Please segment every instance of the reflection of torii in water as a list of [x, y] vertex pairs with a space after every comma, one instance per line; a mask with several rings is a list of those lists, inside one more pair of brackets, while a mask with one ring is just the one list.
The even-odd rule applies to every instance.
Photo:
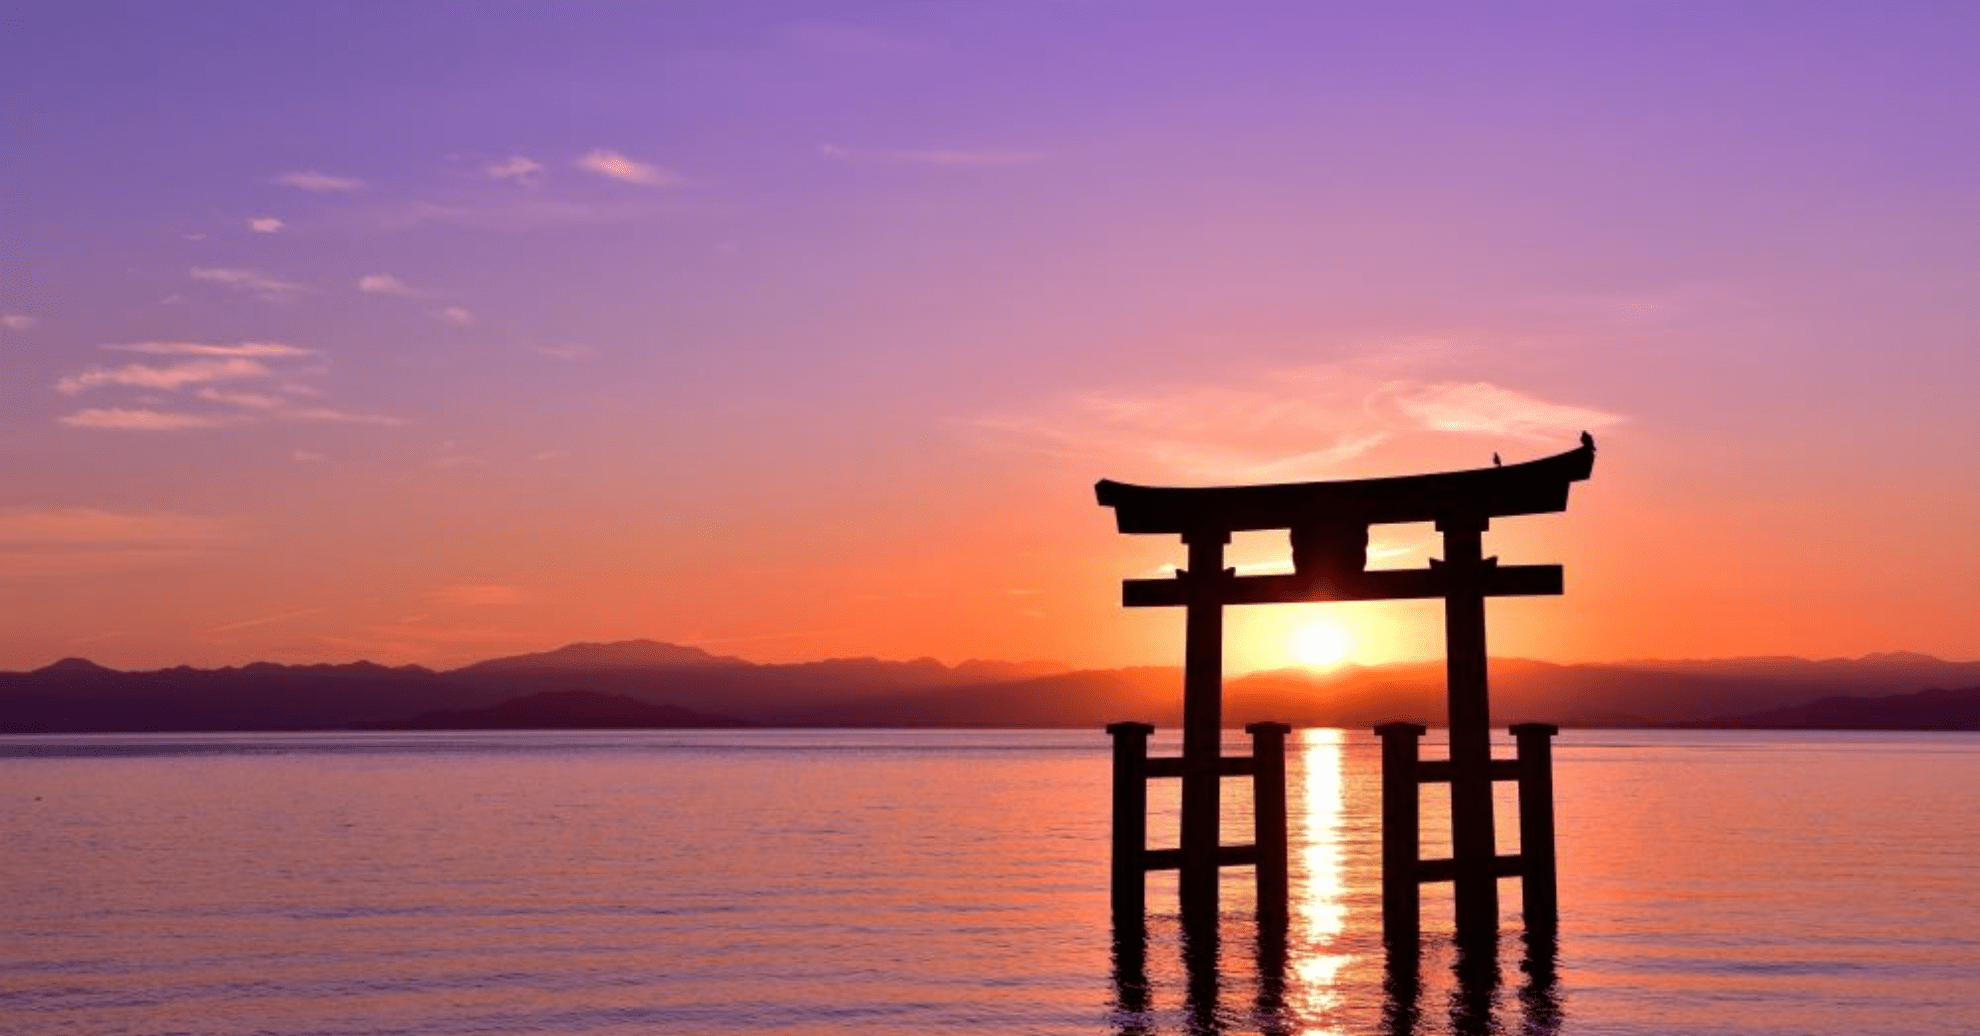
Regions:
[[[1142, 870], [1179, 866], [1183, 914], [1215, 919], [1220, 865], [1257, 863], [1261, 912], [1282, 909], [1284, 859], [1283, 835], [1268, 846], [1261, 802], [1258, 846], [1224, 846], [1219, 835], [1220, 777], [1261, 773], [1266, 761], [1222, 757], [1222, 607], [1237, 604], [1442, 598], [1446, 606], [1450, 760], [1417, 762], [1414, 724], [1385, 725], [1385, 761], [1409, 728], [1408, 761], [1384, 777], [1384, 915], [1389, 936], [1415, 938], [1419, 881], [1455, 881], [1460, 938], [1482, 937], [1497, 929], [1497, 877], [1523, 876], [1528, 927], [1552, 927], [1554, 894], [1551, 782], [1543, 725], [1520, 731], [1521, 760], [1495, 761], [1491, 754], [1483, 599], [1490, 596], [1561, 594], [1563, 573], [1558, 565], [1503, 565], [1482, 555], [1482, 536], [1493, 518], [1564, 511], [1570, 483], [1590, 478], [1595, 452], [1593, 437], [1583, 431], [1580, 448], [1528, 462], [1453, 472], [1329, 482], [1223, 487], [1147, 487], [1102, 480], [1095, 493], [1125, 534], [1178, 534], [1188, 547], [1188, 564], [1172, 578], [1126, 580], [1124, 606], [1186, 606], [1183, 756], [1132, 763], [1131, 738], [1145, 757], [1147, 724], [1116, 724], [1116, 782], [1115, 906], [1141, 913]], [[1371, 525], [1433, 521], [1444, 538], [1444, 556], [1421, 570], [1367, 570], [1367, 547]], [[1150, 851], [1140, 844], [1145, 775], [1182, 777], [1181, 848]], [[1288, 530], [1294, 573], [1240, 576], [1224, 566], [1224, 549], [1234, 531]], [[1430, 781], [1451, 785], [1453, 859], [1419, 861], [1416, 848], [1417, 784]], [[1498, 856], [1495, 847], [1492, 782], [1518, 776], [1521, 790], [1522, 855]], [[1386, 837], [1406, 822], [1409, 848]]]

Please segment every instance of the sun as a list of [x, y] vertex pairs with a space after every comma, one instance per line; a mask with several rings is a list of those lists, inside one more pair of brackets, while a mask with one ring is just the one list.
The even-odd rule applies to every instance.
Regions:
[[1291, 654], [1300, 665], [1316, 667], [1330, 667], [1347, 659], [1351, 647], [1350, 639], [1345, 628], [1335, 620], [1317, 619], [1303, 623], [1294, 629], [1291, 640]]

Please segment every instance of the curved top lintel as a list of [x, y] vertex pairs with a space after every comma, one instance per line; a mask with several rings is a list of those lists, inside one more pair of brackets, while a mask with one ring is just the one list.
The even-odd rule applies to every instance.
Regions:
[[1191, 533], [1277, 529], [1321, 521], [1379, 524], [1550, 513], [1566, 510], [1569, 484], [1590, 478], [1595, 452], [1593, 438], [1584, 432], [1581, 447], [1530, 462], [1460, 471], [1341, 481], [1217, 487], [1150, 487], [1103, 480], [1095, 486], [1099, 504], [1115, 509], [1118, 528], [1122, 533]]

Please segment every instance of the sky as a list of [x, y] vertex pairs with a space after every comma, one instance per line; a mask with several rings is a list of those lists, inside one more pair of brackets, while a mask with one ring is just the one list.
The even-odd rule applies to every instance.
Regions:
[[[1101, 477], [1164, 486], [1306, 481], [1466, 468], [1562, 452], [1589, 430], [1601, 453], [1564, 514], [1495, 521], [1486, 553], [1566, 567], [1566, 595], [1489, 604], [1493, 654], [1566, 661], [1914, 651], [1980, 658], [1980, 102], [1980, 7], [1956, 2], [1696, 3], [980, 3], [7, 3], [0, 29], [0, 669], [82, 655], [116, 667], [370, 660], [443, 666], [574, 642], [649, 637], [768, 662], [845, 656], [1040, 659], [1094, 667], [1179, 661], [1180, 612], [1121, 609], [1118, 583], [1183, 561], [1174, 538], [1119, 535], [1091, 489]], [[1228, 619], [1232, 670], [1283, 667], [1320, 641], [1364, 664], [1439, 655], [1441, 609], [1417, 602], [1235, 608]], [[1372, 563], [1417, 568], [1440, 551], [1427, 526], [1378, 527]], [[1238, 536], [1232, 563], [1265, 572], [1288, 555], [1283, 534]]]

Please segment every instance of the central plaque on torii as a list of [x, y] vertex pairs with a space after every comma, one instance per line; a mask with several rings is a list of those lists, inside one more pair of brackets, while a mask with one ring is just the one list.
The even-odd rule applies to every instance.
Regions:
[[[1187, 566], [1172, 578], [1125, 580], [1122, 603], [1128, 607], [1183, 606], [1186, 610], [1183, 754], [1179, 760], [1146, 759], [1147, 724], [1121, 723], [1108, 728], [1116, 738], [1114, 901], [1116, 913], [1141, 911], [1145, 870], [1177, 866], [1184, 920], [1216, 917], [1218, 867], [1249, 862], [1258, 868], [1260, 916], [1284, 916], [1285, 862], [1282, 724], [1254, 724], [1255, 758], [1222, 758], [1222, 607], [1241, 604], [1444, 598], [1447, 640], [1449, 761], [1417, 761], [1414, 724], [1384, 724], [1384, 919], [1389, 938], [1416, 936], [1418, 883], [1453, 880], [1460, 939], [1497, 930], [1497, 878], [1522, 876], [1528, 925], [1552, 925], [1555, 897], [1548, 725], [1522, 724], [1519, 760], [1492, 760], [1483, 599], [1493, 596], [1561, 594], [1564, 580], [1559, 565], [1502, 565], [1481, 551], [1490, 519], [1565, 511], [1570, 484], [1590, 477], [1596, 448], [1585, 431], [1579, 448], [1526, 463], [1462, 471], [1398, 477], [1293, 484], [1187, 488], [1148, 487], [1103, 480], [1095, 486], [1099, 503], [1114, 509], [1120, 533], [1178, 535], [1187, 546]], [[1418, 570], [1367, 570], [1366, 557], [1371, 525], [1432, 522], [1443, 536], [1443, 557]], [[1286, 575], [1239, 576], [1224, 566], [1224, 551], [1234, 531], [1287, 530], [1295, 571]], [[1416, 848], [1418, 784], [1451, 784], [1453, 859], [1419, 861]], [[1179, 776], [1183, 783], [1179, 850], [1145, 848], [1145, 777]], [[1255, 779], [1259, 836], [1255, 846], [1223, 845], [1219, 819], [1220, 778], [1249, 774]], [[1492, 784], [1500, 779], [1520, 781], [1522, 852], [1514, 857], [1496, 854]]]

